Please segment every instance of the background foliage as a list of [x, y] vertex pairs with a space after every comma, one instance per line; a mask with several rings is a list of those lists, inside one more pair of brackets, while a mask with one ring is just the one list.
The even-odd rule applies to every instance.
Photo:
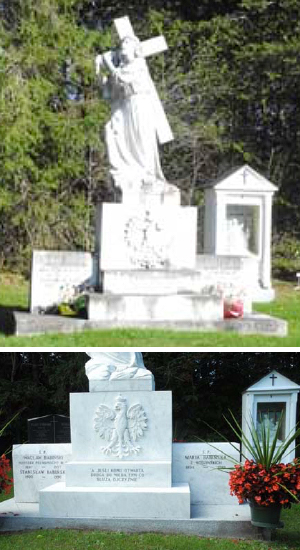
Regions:
[[[299, 105], [300, 63], [300, 5], [298, 0], [241, 0], [237, 1], [206, 0], [198, 1], [126, 0], [122, 3], [112, 0], [0, 0], [0, 47], [0, 265], [28, 273], [31, 248], [93, 250], [93, 206], [97, 200], [112, 200], [113, 190], [107, 172], [107, 164], [103, 140], [103, 128], [109, 112], [99, 93], [93, 62], [95, 55], [115, 45], [116, 37], [111, 31], [113, 17], [129, 14], [138, 35], [143, 39], [163, 32], [169, 45], [169, 53], [151, 59], [150, 66], [176, 137], [175, 141], [163, 148], [162, 159], [166, 177], [182, 188], [184, 203], [201, 204], [203, 185], [232, 167], [248, 162], [280, 187], [275, 209], [275, 274], [290, 275], [298, 265], [299, 248], [300, 122]], [[287, 238], [290, 244], [287, 259], [283, 253]]]
[[[231, 439], [233, 435], [222, 417], [230, 408], [237, 418], [241, 419], [241, 394], [251, 385], [274, 368], [300, 385], [300, 358], [298, 353], [229, 352], [191, 352], [187, 353], [175, 352], [143, 352], [145, 365], [153, 372], [157, 390], [171, 390], [173, 394], [173, 435], [176, 440], [194, 441], [198, 437], [213, 441], [216, 436], [204, 423], [205, 421]], [[12, 443], [27, 442], [27, 419], [48, 414], [62, 414], [69, 415], [69, 392], [88, 391], [88, 381], [85, 374], [84, 365], [88, 358], [85, 353], [73, 352], [1, 352], [0, 397], [0, 426], [10, 420], [17, 411], [21, 411], [19, 417], [7, 428], [6, 437], [0, 445], [6, 448]]]

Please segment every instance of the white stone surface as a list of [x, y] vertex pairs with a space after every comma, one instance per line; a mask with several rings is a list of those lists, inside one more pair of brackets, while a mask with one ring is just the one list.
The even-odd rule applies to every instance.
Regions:
[[155, 391], [155, 384], [153, 374], [152, 377], [148, 379], [141, 379], [113, 380], [89, 380], [89, 392], [102, 392], [109, 391], [107, 392], [115, 391], [113, 392], [134, 391]]
[[[131, 407], [137, 406], [138, 414], [142, 421], [141, 435], [134, 442], [133, 438], [129, 433], [129, 441], [135, 447], [141, 447], [136, 453], [129, 451], [127, 455], [123, 445], [121, 451], [123, 462], [135, 460], [142, 461], [147, 460], [170, 461], [172, 453], [172, 399], [171, 392], [122, 392], [122, 398], [126, 399], [124, 415], [118, 402], [120, 394], [116, 392], [98, 393], [74, 393], [70, 395], [71, 437], [73, 454], [72, 461], [105, 461], [120, 460], [118, 449], [121, 436], [123, 444], [128, 437], [124, 431], [124, 425], [128, 427], [130, 423], [128, 417]], [[101, 430], [107, 439], [100, 436]], [[138, 423], [138, 418], [134, 421]]]
[[101, 228], [100, 258], [100, 270], [105, 270], [150, 268], [151, 269], [171, 269], [194, 268], [196, 256], [197, 211], [195, 207], [158, 206], [146, 208], [139, 206], [121, 204], [105, 203], [98, 210], [98, 214], [101, 218], [101, 224], [98, 219], [97, 226]]
[[186, 321], [191, 323], [201, 321], [217, 321], [223, 319], [223, 300], [222, 296], [217, 294], [209, 295], [192, 294], [188, 295], [169, 295], [165, 296], [159, 295], [154, 296], [148, 295], [103, 295], [94, 293], [92, 294], [87, 294], [87, 301], [88, 319], [94, 321], [104, 321], [108, 322], [117, 321], [126, 323], [131, 322], [139, 322], [163, 321], [167, 322]]
[[[271, 419], [270, 429], [272, 432], [272, 423], [274, 420], [276, 425], [279, 423], [280, 411], [283, 411], [282, 424], [282, 430], [280, 430], [279, 437], [283, 440], [292, 434], [296, 430], [297, 414], [297, 402], [300, 386], [274, 370], [251, 386], [243, 393], [242, 404], [243, 431], [248, 439], [251, 440], [250, 426], [252, 419], [258, 431], [262, 420], [266, 416]], [[295, 443], [292, 443], [287, 450], [284, 457], [284, 462], [289, 462], [293, 460], [295, 456]], [[250, 458], [248, 450], [242, 449], [244, 455]]]
[[201, 293], [204, 287], [207, 286], [207, 277], [202, 278], [202, 274], [195, 270], [175, 270], [171, 271], [165, 270], [113, 270], [111, 271], [105, 271], [102, 276], [102, 285], [104, 293], [115, 294], [135, 294], [158, 295], [163, 295]]
[[13, 463], [14, 489], [15, 498], [16, 502], [38, 502], [38, 495], [40, 490], [56, 482], [65, 481], [65, 463], [71, 459], [72, 449], [71, 444], [25, 444], [21, 445], [13, 445], [13, 455], [12, 453]]
[[[173, 443], [172, 482], [178, 482], [189, 483], [191, 494], [191, 505], [236, 505], [237, 501], [236, 497], [231, 497], [228, 483], [229, 479], [228, 474], [222, 471], [216, 469], [220, 467], [225, 468], [231, 467], [232, 463], [226, 455], [234, 458], [238, 464], [240, 460], [240, 455], [239, 450], [234, 450], [230, 444], [221, 442], [222, 443], [212, 443], [218, 450], [214, 449], [207, 443]], [[239, 448], [239, 444], [234, 445]]]
[[94, 275], [93, 258], [91, 253], [71, 251], [56, 251], [34, 250], [32, 257], [30, 309], [32, 311], [43, 310], [73, 298], [87, 285], [94, 284]]
[[59, 483], [40, 491], [40, 515], [44, 517], [79, 517], [131, 518], [188, 519], [190, 515], [190, 492], [188, 484], [177, 484], [170, 488], [98, 488], [66, 487], [64, 483]]
[[70, 461], [66, 466], [66, 487], [75, 487], [79, 485], [82, 487], [171, 487], [172, 483], [171, 461], [139, 461], [136, 460], [129, 462], [118, 461], [79, 462]]

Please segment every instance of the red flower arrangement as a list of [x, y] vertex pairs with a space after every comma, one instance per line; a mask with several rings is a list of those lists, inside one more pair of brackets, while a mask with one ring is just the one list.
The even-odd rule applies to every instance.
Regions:
[[253, 460], [246, 459], [244, 465], [235, 465], [233, 470], [230, 473], [229, 485], [231, 495], [237, 496], [239, 503], [243, 503], [244, 501], [253, 502], [260, 506], [281, 505], [285, 508], [291, 508], [291, 502], [299, 502], [300, 498], [300, 459], [296, 459], [291, 463], [285, 464], [281, 463], [273, 464], [267, 469]]
[[7, 494], [9, 494], [12, 488], [13, 479], [10, 478], [8, 474], [11, 470], [10, 463], [9, 461], [4, 454], [0, 457], [0, 493], [4, 491]]

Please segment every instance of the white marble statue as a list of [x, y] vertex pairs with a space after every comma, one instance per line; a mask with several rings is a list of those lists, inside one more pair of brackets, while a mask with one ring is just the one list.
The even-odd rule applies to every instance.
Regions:
[[143, 360], [142, 353], [138, 352], [96, 352], [86, 352], [91, 359], [85, 364], [85, 369], [87, 377], [91, 380], [107, 380], [152, 378], [152, 373], [146, 369]]
[[249, 232], [244, 228], [244, 224], [236, 218], [232, 218], [227, 221], [227, 229], [228, 249], [228, 253], [230, 254], [249, 255]]
[[[121, 18], [118, 22], [127, 26], [120, 34], [121, 38], [120, 46], [117, 52], [110, 51], [96, 57], [96, 72], [100, 75], [104, 97], [110, 100], [111, 106], [111, 118], [105, 127], [105, 136], [110, 165], [110, 172], [116, 186], [122, 189], [124, 203], [129, 196], [132, 202], [132, 196], [149, 195], [156, 195], [163, 203], [165, 196], [172, 198], [174, 203], [179, 203], [180, 198], [178, 189], [174, 186], [167, 183], [161, 167], [158, 149], [158, 141], [163, 142], [170, 141], [173, 137], [158, 97], [147, 66], [143, 51], [143, 45], [135, 35], [128, 18]], [[159, 51], [154, 49], [151, 53]]]
[[272, 414], [265, 413], [259, 418], [258, 422], [257, 429], [260, 441], [261, 439], [262, 441], [262, 434], [263, 430], [266, 435], [269, 433], [270, 442], [272, 442], [276, 434], [278, 423], [276, 423], [272, 415]]

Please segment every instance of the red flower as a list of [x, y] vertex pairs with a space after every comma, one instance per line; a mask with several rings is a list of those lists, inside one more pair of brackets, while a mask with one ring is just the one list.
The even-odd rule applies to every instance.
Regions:
[[3, 490], [6, 494], [9, 494], [12, 488], [12, 484], [13, 480], [9, 478], [9, 474], [10, 470], [11, 470], [9, 460], [5, 457], [4, 453], [0, 458], [0, 494]]
[[300, 460], [296, 459], [293, 463], [285, 464], [273, 464], [268, 471], [261, 465], [256, 463], [252, 460], [246, 460], [244, 465], [235, 465], [234, 469], [230, 474], [229, 485], [231, 494], [237, 496], [239, 502], [250, 501], [254, 501], [263, 506], [268, 506], [271, 504], [279, 504], [289, 508], [292, 502], [300, 501]]

